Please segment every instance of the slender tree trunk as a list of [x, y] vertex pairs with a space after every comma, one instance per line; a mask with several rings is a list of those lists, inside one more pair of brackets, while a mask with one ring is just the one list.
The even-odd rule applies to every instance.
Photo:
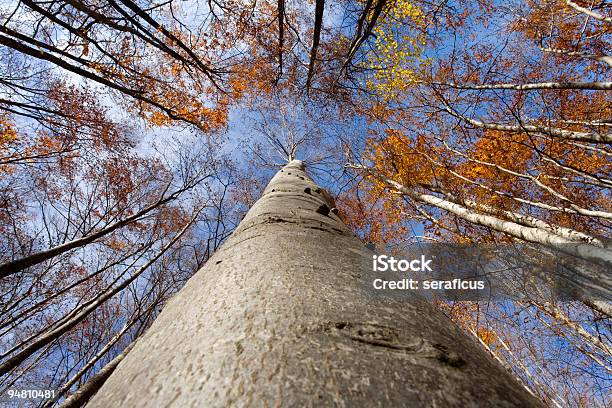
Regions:
[[48, 249], [31, 254], [26, 257], [0, 264], [0, 278], [6, 277], [43, 262], [73, 249], [85, 246], [117, 230], [134, 222], [143, 217], [152, 211], [175, 199], [182, 193], [190, 189], [190, 187], [180, 189], [165, 197], [163, 196], [153, 204], [124, 219], [109, 225], [97, 231], [76, 239], [61, 244]]
[[[424, 194], [407, 187], [371, 169], [362, 168], [392, 188], [419, 202], [439, 208], [457, 216], [471, 223], [490, 228], [495, 231], [501, 232], [521, 240], [542, 245], [578, 258], [608, 265], [612, 264], [612, 251], [607, 247], [601, 247], [576, 240], [577, 237], [567, 238], [567, 230], [560, 235], [542, 228], [542, 224], [534, 226], [526, 226], [491, 215], [480, 213], [469, 207], [429, 194]], [[594, 283], [594, 287], [602, 293], [607, 293], [612, 282], [608, 276], [601, 276], [599, 280], [591, 276], [585, 276]], [[506, 217], [516, 217], [520, 215], [509, 212], [505, 212]], [[530, 221], [533, 225], [535, 218], [525, 218], [521, 221]]]
[[292, 161], [271, 180], [262, 197], [252, 208], [234, 233], [206, 264], [166, 306], [152, 326], [136, 344], [89, 403], [89, 407], [120, 407], [334, 406], [497, 407], [540, 407], [539, 402], [485, 351], [432, 305], [422, 300], [366, 300], [360, 280], [360, 270], [364, 256], [371, 260], [371, 255], [335, 214], [331, 200], [306, 174], [300, 161]]

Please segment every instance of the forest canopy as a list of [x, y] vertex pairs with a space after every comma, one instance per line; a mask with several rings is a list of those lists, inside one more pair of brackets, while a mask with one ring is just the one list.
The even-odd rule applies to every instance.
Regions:
[[[233, 231], [276, 170], [292, 159], [303, 160], [312, 176], [331, 193], [343, 220], [365, 244], [400, 246], [422, 243], [517, 246], [524, 257], [565, 255], [611, 268], [612, 60], [612, 5], [605, 1], [533, 0], [349, 0], [345, 1], [167, 0], [0, 0], [0, 393], [30, 385], [58, 390], [56, 397], [41, 405], [81, 406], [96, 389], [96, 378], [145, 331], [171, 296], [198, 270]], [[609, 407], [612, 367], [610, 329], [612, 276], [572, 270], [573, 298], [554, 298], [552, 290], [523, 290], [510, 301], [440, 301], [437, 305], [541, 400], [550, 407]], [[585, 285], [608, 297], [590, 297]]]

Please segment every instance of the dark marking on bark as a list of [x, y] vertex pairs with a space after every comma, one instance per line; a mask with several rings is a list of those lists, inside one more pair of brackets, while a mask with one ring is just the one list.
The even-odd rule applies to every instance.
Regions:
[[311, 229], [318, 230], [331, 233], [337, 233], [341, 235], [347, 235], [345, 232], [339, 229], [335, 228], [328, 228], [312, 226], [305, 226], [306, 228]]
[[[299, 225], [301, 228], [308, 229], [313, 229], [323, 231], [328, 233], [337, 234], [345, 236], [350, 236], [350, 232], [334, 227], [327, 222], [321, 222], [320, 219], [306, 218], [296, 218], [292, 217], [288, 218], [283, 218], [276, 216], [269, 216], [256, 219], [257, 221], [244, 226], [240, 230], [241, 233], [259, 226], [268, 224], [269, 225], [281, 223], [286, 223]], [[320, 226], [316, 226], [312, 224], [319, 224]], [[336, 222], [332, 219], [329, 220]]]
[[378, 347], [403, 354], [412, 354], [419, 357], [435, 360], [443, 364], [456, 368], [461, 368], [467, 364], [458, 354], [442, 344], [432, 342], [426, 339], [419, 337], [410, 337], [406, 338], [398, 329], [391, 327], [382, 325], [367, 323], [345, 322], [334, 322], [322, 324], [322, 330], [329, 334], [344, 337], [356, 342], [370, 346]]
[[311, 193], [311, 189], [310, 187], [306, 187], [304, 190], [304, 194], [305, 193], [310, 195]]
[[223, 260], [218, 260], [218, 262], [217, 260], [215, 264], [217, 264], [217, 265], [221, 263], [222, 261]]
[[440, 352], [436, 357], [439, 361], [445, 364], [449, 365], [453, 367], [458, 368], [465, 366], [466, 362], [455, 352], [449, 349], [445, 346], [440, 344], [434, 343], [432, 346]]
[[257, 235], [253, 235], [239, 241], [229, 243], [227, 246], [229, 248], [242, 244], [242, 243], [259, 237], [264, 236], [264, 234], [255, 234]]
[[333, 207], [331, 210], [332, 213], [336, 215], [338, 215], [339, 211], [336, 207]]
[[330, 209], [326, 204], [322, 204], [317, 208], [316, 212], [325, 216], [328, 216]]
[[336, 329], [341, 330], [340, 334], [358, 341], [371, 342], [385, 344], [385, 343], [398, 342], [400, 337], [399, 331], [396, 329], [388, 326], [366, 323], [337, 322], [333, 324]]

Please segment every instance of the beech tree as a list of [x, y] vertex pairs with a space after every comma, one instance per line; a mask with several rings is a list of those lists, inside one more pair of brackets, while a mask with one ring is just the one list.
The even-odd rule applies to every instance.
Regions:
[[[379, 396], [381, 403], [457, 405], [485, 403], [475, 395], [491, 395], [489, 404], [572, 406], [609, 406], [605, 380], [612, 366], [610, 332], [610, 189], [609, 3], [555, 0], [493, 2], [489, 1], [354, 0], [271, 1], [26, 0], [0, 5], [0, 392], [36, 383], [59, 391], [46, 405], [82, 406], [103, 387], [90, 403], [102, 406], [160, 402], [193, 403], [204, 394], [210, 403], [263, 403], [367, 403]], [[577, 267], [566, 277], [576, 290], [571, 301], [555, 298], [556, 276], [537, 276], [537, 284], [518, 286], [510, 302], [386, 302], [371, 306], [358, 295], [357, 259], [367, 255], [353, 233], [364, 242], [398, 245], [425, 242], [497, 245], [508, 250], [501, 262], [511, 265], [525, 258], [547, 262], [560, 252], [604, 265], [598, 272]], [[158, 384], [142, 399], [119, 383], [135, 374], [138, 381]], [[330, 192], [314, 184], [295, 159], [305, 158], [311, 176]], [[189, 355], [202, 356], [201, 363], [190, 365]], [[258, 386], [264, 378], [280, 388]], [[158, 361], [144, 354], [159, 349]], [[200, 269], [180, 294], [170, 298]], [[262, 266], [268, 254], [278, 258]]]
[[[47, 2], [29, 0], [17, 2], [11, 9], [3, 10], [0, 32], [0, 44], [10, 51], [11, 64], [19, 64], [25, 71], [38, 68], [28, 61], [37, 60], [46, 66], [56, 66], [68, 72], [85, 78], [125, 97], [131, 106], [154, 123], [169, 121], [182, 121], [206, 130], [213, 129], [223, 122], [226, 112], [227, 99], [221, 98], [217, 107], [209, 108], [198, 94], [220, 89], [225, 69], [215, 66], [211, 59], [212, 53], [220, 52], [221, 47], [211, 47], [203, 37], [187, 35], [178, 28], [183, 24], [171, 11], [172, 6], [165, 3], [149, 7], [130, 0], [95, 3], [62, 0]], [[3, 86], [27, 98], [27, 104], [18, 98], [7, 98], [1, 101], [19, 113], [42, 115], [49, 112], [36, 99], [37, 89], [31, 85], [32, 81], [17, 72], [12, 72], [1, 81]], [[169, 19], [164, 16], [169, 12], [174, 16]], [[213, 10], [209, 11], [210, 18], [214, 18]], [[203, 24], [208, 23], [209, 18], [205, 18]]]
[[[387, 65], [389, 76], [379, 75], [365, 85], [377, 93], [370, 106], [369, 118], [377, 125], [366, 148], [350, 157], [348, 166], [364, 177], [358, 185], [368, 207], [378, 208], [383, 220], [373, 239], [398, 241], [397, 226], [420, 222], [424, 229], [423, 240], [479, 244], [520, 242], [521, 257], [545, 258], [547, 247], [601, 264], [603, 273], [577, 268], [568, 276], [574, 283], [578, 301], [566, 304], [545, 294], [525, 293], [518, 310], [525, 310], [525, 321], [536, 320], [540, 340], [548, 336], [564, 342], [580, 362], [583, 373], [570, 368], [547, 373], [551, 366], [542, 362], [546, 352], [520, 338], [530, 333], [512, 322], [523, 312], [505, 310], [508, 305], [452, 305], [450, 310], [467, 310], [466, 314], [450, 314], [492, 351], [497, 353], [544, 401], [555, 406], [605, 404], [606, 397], [587, 391], [571, 395], [583, 375], [594, 383], [610, 368], [609, 341], [599, 344], [596, 337], [607, 338], [607, 323], [600, 332], [598, 321], [610, 317], [609, 268], [612, 257], [609, 238], [609, 126], [609, 104], [607, 100], [610, 45], [601, 39], [607, 28], [605, 20], [591, 17], [588, 10], [609, 13], [605, 6], [575, 7], [562, 0], [496, 5], [483, 2], [449, 3], [435, 10], [438, 18], [425, 37], [434, 46], [455, 38], [451, 45], [423, 63], [405, 62]], [[392, 85], [393, 74], [407, 69], [418, 73], [404, 82], [404, 90]], [[539, 375], [561, 384], [562, 391], [548, 385]], [[533, 353], [527, 356], [521, 351], [528, 345]], [[433, 8], [422, 6], [427, 16]]]
[[[439, 61], [428, 77], [413, 83], [420, 87], [397, 104], [383, 108], [382, 119], [387, 126], [379, 138], [373, 138], [368, 160], [376, 164], [362, 169], [415, 203], [413, 208], [436, 208], [464, 222], [530, 242], [561, 247], [577, 256], [610, 262], [612, 254], [604, 237], [608, 231], [610, 214], [606, 200], [608, 155], [606, 144], [610, 143], [607, 127], [600, 119], [609, 113], [604, 94], [596, 93], [610, 88], [610, 82], [573, 80], [575, 76], [597, 75], [598, 69], [577, 56], [561, 70], [556, 68], [558, 55], [540, 51], [541, 63], [531, 68], [519, 66], [520, 53], [528, 52], [522, 42], [520, 48], [502, 50], [510, 56], [501, 56], [491, 64], [502, 69], [505, 77], [531, 78], [532, 82], [496, 83], [491, 66], [477, 67], [475, 63], [486, 59], [493, 52], [488, 45], [470, 47], [466, 44], [454, 51], [463, 55], [465, 66], [453, 59]], [[529, 40], [537, 33], [541, 36], [548, 21], [540, 19], [548, 6], [568, 15], [563, 30], [539, 41], [563, 42], [583, 25], [583, 19], [553, 2], [544, 2], [515, 17], [524, 21], [508, 23], [509, 37]], [[587, 20], [584, 24], [592, 33], [590, 41], [597, 43], [602, 26]], [[414, 128], [415, 111], [421, 119], [430, 118], [431, 125], [421, 130]], [[537, 81], [538, 77], [552, 74], [561, 77], [556, 81]], [[473, 112], [485, 112], [496, 119], [476, 118]], [[402, 98], [400, 94], [382, 96]]]
[[[420, 406], [540, 406], [539, 402], [447, 318], [430, 304], [422, 300], [366, 302], [360, 280], [360, 269], [364, 258], [372, 259], [360, 242], [335, 214], [335, 205], [308, 176], [301, 161], [293, 160], [277, 173], [229, 239], [170, 302], [147, 332], [123, 359], [89, 403], [88, 407], [169, 405], [186, 406], [195, 404], [216, 406], [239, 405], [402, 405], [408, 403]], [[125, 387], [126, 378], [130, 378], [131, 386]]]
[[118, 123], [92, 90], [53, 80], [44, 92], [46, 111], [28, 116], [8, 110], [4, 117], [2, 132], [3, 157], [0, 169], [2, 199], [0, 211], [2, 277], [0, 281], [2, 299], [0, 303], [1, 387], [3, 396], [10, 389], [34, 383], [58, 388], [57, 399], [64, 397], [143, 332], [158, 312], [161, 306], [210, 255], [225, 237], [231, 224], [225, 191], [233, 174], [208, 139], [203, 137], [196, 143], [174, 145], [170, 139], [165, 140], [163, 151], [144, 155], [135, 147], [141, 142], [134, 132], [134, 127]]

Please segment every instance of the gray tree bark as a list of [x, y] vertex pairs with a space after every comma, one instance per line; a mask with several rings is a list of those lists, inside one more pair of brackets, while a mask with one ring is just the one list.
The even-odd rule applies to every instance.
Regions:
[[432, 305], [422, 300], [366, 300], [359, 275], [363, 256], [372, 257], [335, 213], [330, 197], [307, 176], [300, 161], [294, 160], [277, 173], [231, 237], [167, 305], [148, 331], [139, 340], [89, 403], [88, 408], [128, 407], [333, 406], [353, 407], [398, 406], [436, 407], [535, 407], [541, 404], [484, 350]]

